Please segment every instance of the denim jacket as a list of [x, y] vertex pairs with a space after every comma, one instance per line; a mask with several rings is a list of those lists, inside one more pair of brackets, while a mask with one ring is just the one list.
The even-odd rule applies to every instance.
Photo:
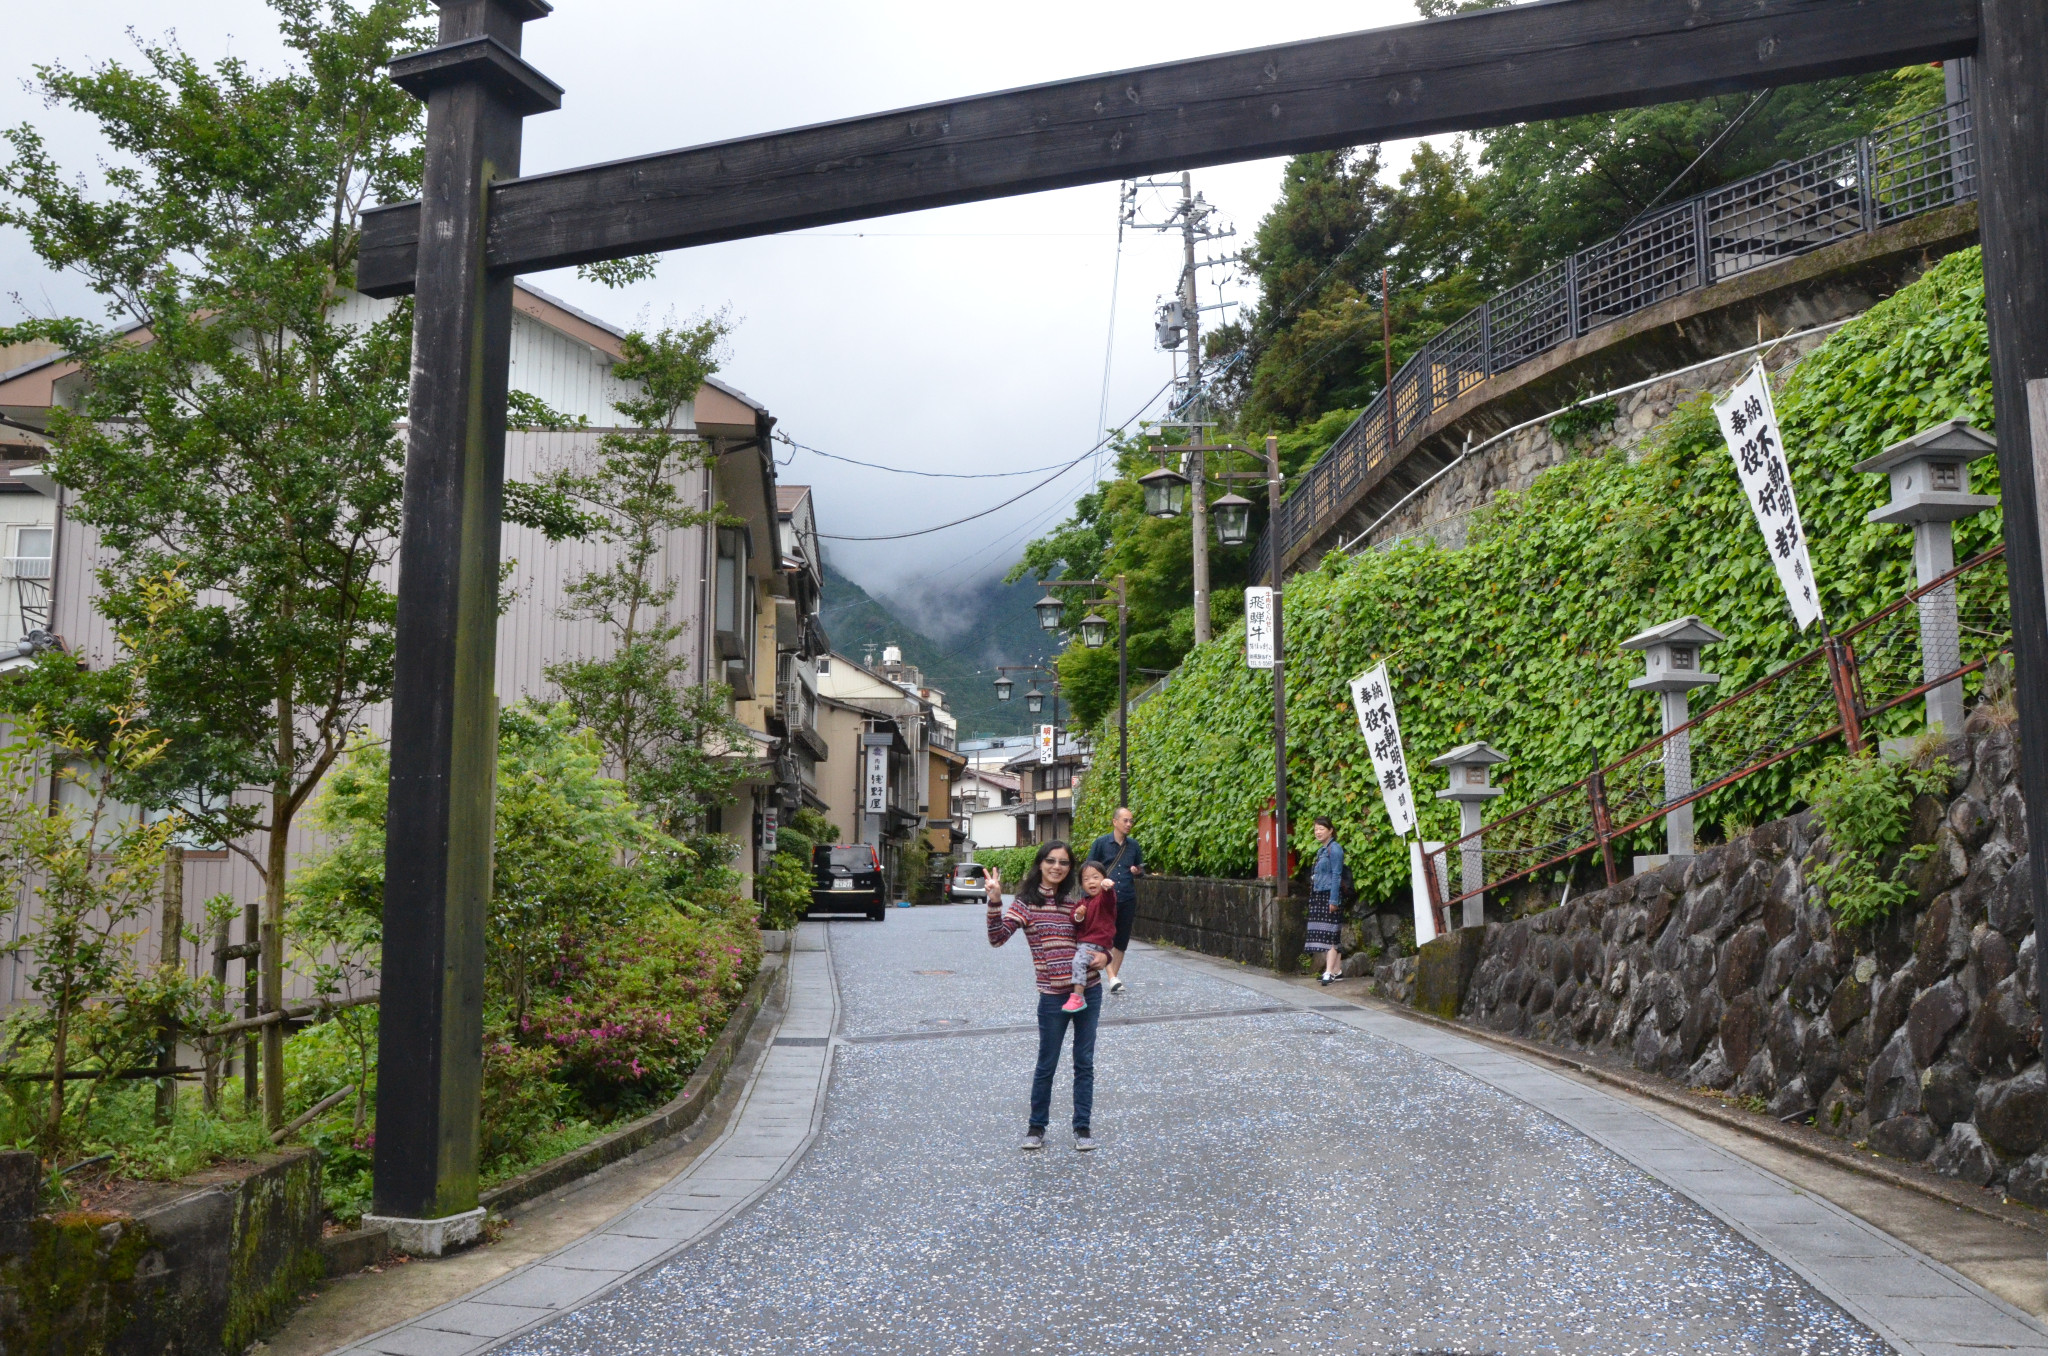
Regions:
[[1319, 849], [1312, 866], [1311, 885], [1312, 892], [1327, 894], [1333, 903], [1339, 900], [1344, 857], [1342, 847], [1334, 838]]

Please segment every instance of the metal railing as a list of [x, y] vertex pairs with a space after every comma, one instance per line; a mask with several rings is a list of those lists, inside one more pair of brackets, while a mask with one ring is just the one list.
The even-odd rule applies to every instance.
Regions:
[[1671, 298], [1917, 215], [1976, 197], [1976, 151], [1968, 101], [1947, 106], [1664, 208], [1492, 298], [1426, 343], [1315, 464], [1303, 473], [1255, 549], [1250, 577], [1265, 578], [1276, 541], [1283, 553], [1319, 534], [1336, 518], [1338, 504], [1432, 416], [1480, 384], [1576, 337]]
[[[1549, 792], [1467, 836], [1425, 853], [1435, 869], [1427, 873], [1441, 931], [1450, 906], [1589, 852], [1598, 852], [1609, 884], [1618, 882], [1615, 841], [1826, 740], [1841, 736], [1853, 752], [1882, 735], [1918, 729], [1919, 714], [1902, 709], [1910, 702], [1952, 682], [1981, 691], [1983, 669], [2011, 648], [2012, 629], [2002, 544], [1915, 590], [1671, 731], [1594, 770], [1589, 777]], [[1690, 752], [1689, 789], [1673, 787], [1666, 773], [1668, 752]], [[1479, 882], [1461, 877], [1459, 894], [1439, 887], [1453, 861], [1478, 863]], [[1954, 655], [1955, 668], [1930, 675], [1922, 661], [1927, 652]], [[1924, 617], [1955, 632], [1939, 638], [1920, 634]], [[1953, 597], [1954, 607], [1922, 608], [1922, 600]]]

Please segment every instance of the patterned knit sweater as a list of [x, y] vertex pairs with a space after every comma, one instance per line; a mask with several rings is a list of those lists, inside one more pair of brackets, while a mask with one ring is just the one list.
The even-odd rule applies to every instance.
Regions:
[[[1072, 965], [1076, 939], [1072, 913], [1074, 901], [1055, 905], [1041, 896], [1028, 904], [1020, 895], [1015, 904], [1023, 907], [1027, 921], [1021, 926], [1030, 948], [1038, 991], [1044, 994], [1066, 994], [1072, 990]], [[992, 947], [1002, 947], [1020, 928], [1008, 918], [1009, 905], [1002, 912], [988, 915], [988, 937]], [[1091, 988], [1099, 984], [1099, 971], [1090, 971], [1088, 984]]]

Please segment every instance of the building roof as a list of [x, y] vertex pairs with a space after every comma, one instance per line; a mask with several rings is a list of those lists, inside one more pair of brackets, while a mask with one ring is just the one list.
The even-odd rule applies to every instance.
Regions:
[[777, 508], [779, 513], [790, 513], [810, 494], [811, 486], [788, 484], [777, 482]]

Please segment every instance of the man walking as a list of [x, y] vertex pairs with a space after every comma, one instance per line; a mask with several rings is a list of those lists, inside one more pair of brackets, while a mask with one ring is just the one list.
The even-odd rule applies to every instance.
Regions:
[[1113, 832], [1099, 837], [1091, 847], [1086, 862], [1098, 865], [1115, 886], [1118, 904], [1117, 927], [1107, 971], [1109, 993], [1120, 993], [1124, 987], [1120, 972], [1135, 919], [1136, 902], [1135, 877], [1142, 873], [1143, 859], [1141, 845], [1130, 836], [1135, 817], [1129, 807], [1118, 807], [1112, 816]]

